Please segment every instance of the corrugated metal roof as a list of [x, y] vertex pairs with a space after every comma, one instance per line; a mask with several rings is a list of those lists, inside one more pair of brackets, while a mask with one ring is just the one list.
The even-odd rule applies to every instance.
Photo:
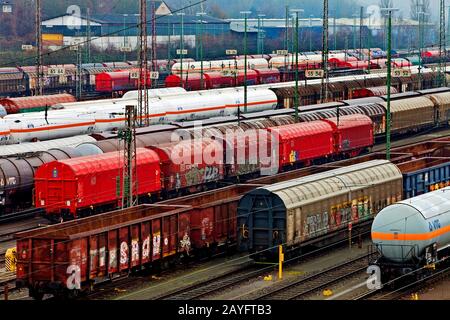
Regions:
[[47, 141], [39, 142], [26, 143], [10, 145], [0, 146], [0, 156], [10, 156], [24, 153], [46, 151], [51, 149], [65, 147], [75, 147], [83, 143], [92, 142], [96, 142], [95, 138], [85, 135], [81, 136], [77, 136], [68, 138], [56, 139]]
[[77, 101], [75, 97], [69, 94], [56, 94], [54, 95], [38, 96], [34, 96], [14, 98], [8, 98], [0, 99], [0, 105], [4, 106], [8, 113], [17, 113], [24, 110], [39, 107], [51, 106], [55, 104], [62, 103], [67, 103]]
[[24, 78], [24, 74], [21, 72], [17, 72], [15, 73], [0, 73], [0, 79], [1, 81], [10, 80], [22, 80]]
[[271, 131], [277, 133], [282, 140], [287, 140], [297, 138], [304, 136], [308, 136], [321, 133], [328, 132], [333, 133], [333, 128], [329, 124], [325, 122], [316, 121], [314, 122], [305, 123], [299, 124], [295, 124], [278, 127], [272, 127], [268, 129]]
[[450, 105], [450, 92], [447, 92], [443, 93], [438, 93], [429, 95], [430, 99], [436, 103], [440, 105]]
[[[73, 172], [75, 176], [91, 175], [101, 171], [119, 169], [123, 167], [123, 157], [117, 152], [112, 152], [99, 155], [81, 157], [59, 161], [63, 165], [69, 166]], [[159, 157], [154, 151], [142, 148], [137, 148], [136, 153], [137, 165], [142, 165], [146, 163], [157, 162], [159, 163]]]
[[316, 202], [325, 197], [329, 197], [333, 195], [346, 194], [347, 192], [365, 188], [377, 183], [395, 180], [402, 178], [402, 173], [395, 165], [388, 161], [384, 160], [375, 160], [347, 167], [341, 168], [310, 176], [272, 185], [272, 186], [261, 188], [280, 197], [284, 203], [285, 207], [288, 209], [299, 207], [307, 204]]
[[[432, 108], [434, 107], [434, 103], [428, 98], [424, 97], [416, 97], [412, 99], [407, 99], [401, 100], [391, 101], [391, 112], [407, 111], [412, 110], [419, 110], [425, 108]], [[387, 103], [383, 101], [382, 105], [387, 108]]]

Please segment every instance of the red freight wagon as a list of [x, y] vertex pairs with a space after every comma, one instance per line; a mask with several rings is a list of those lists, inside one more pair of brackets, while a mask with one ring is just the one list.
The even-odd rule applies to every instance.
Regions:
[[359, 114], [356, 115], [343, 116], [338, 119], [336, 118], [324, 119], [323, 121], [332, 125], [336, 133], [335, 138], [335, 154], [348, 154], [354, 157], [366, 149], [372, 147], [374, 143], [373, 126], [372, 120], [367, 116]]
[[[123, 168], [123, 157], [118, 151], [104, 154], [51, 162], [41, 166], [35, 173], [35, 202], [37, 208], [46, 208], [47, 214], [68, 214], [72, 217], [77, 217], [77, 213], [82, 213], [86, 210], [91, 214], [91, 210], [98, 209], [102, 206], [108, 206], [114, 209], [122, 195], [122, 186], [117, 185], [117, 176], [122, 182]], [[149, 195], [161, 192], [159, 157], [153, 150], [138, 148], [137, 155], [138, 195]]]
[[[349, 69], [361, 69], [365, 70], [368, 69], [368, 61], [351, 61], [353, 62], [348, 62], [344, 63], [341, 67]], [[380, 67], [378, 64], [371, 62], [370, 68], [373, 69], [380, 69]]]
[[334, 57], [329, 59], [329, 63], [332, 67], [336, 68], [340, 68], [345, 67], [345, 66], [347, 62], [356, 62], [359, 60], [355, 57], [349, 56], [346, 57], [348, 58], [342, 57], [344, 58], [338, 58]]
[[6, 98], [0, 99], [0, 105], [4, 107], [7, 113], [8, 114], [23, 113], [28, 112], [43, 111], [47, 107], [57, 104], [61, 103], [65, 103], [76, 102], [76, 98], [72, 95], [68, 94], [54, 94], [56, 95], [34, 96], [28, 97], [10, 98]]
[[307, 162], [316, 159], [325, 158], [332, 155], [334, 151], [333, 144], [333, 136], [334, 132], [333, 128], [329, 123], [322, 121], [315, 121], [311, 122], [294, 124], [278, 127], [267, 128], [274, 135], [274, 139], [278, 137], [279, 149], [279, 164], [280, 168], [292, 165], [298, 162]]
[[213, 89], [222, 88], [233, 87], [234, 85], [234, 77], [226, 76], [219, 72], [208, 72], [204, 74], [206, 86], [206, 89]]
[[[359, 89], [355, 89], [352, 94], [352, 99], [356, 99], [370, 97], [374, 97], [383, 96], [387, 94], [387, 87], [385, 86], [379, 86], [377, 87], [372, 87]], [[399, 92], [398, 91], [395, 87], [391, 87], [391, 94], [395, 94]]]
[[[193, 91], [202, 90], [201, 81], [201, 74], [199, 73], [185, 73], [187, 74], [183, 74], [183, 86], [186, 90]], [[169, 88], [172, 87], [181, 87], [181, 80], [180, 75], [172, 74], [167, 77], [165, 81], [165, 86]], [[205, 89], [206, 85], [205, 79], [203, 82], [203, 89], [204, 87]]]
[[[236, 76], [231, 76], [233, 80], [233, 84], [236, 86], [244, 86], [245, 84], [245, 71], [243, 70], [239, 70]], [[255, 85], [259, 84], [258, 81], [258, 74], [256, 71], [252, 70], [247, 70], [247, 85]]]
[[[225, 147], [226, 149], [227, 178], [245, 177], [259, 173], [262, 167], [261, 160], [265, 157], [269, 159], [272, 153], [270, 142], [270, 135], [264, 130], [249, 130], [244, 132], [236, 132], [232, 135], [227, 135]], [[263, 167], [268, 167], [271, 163], [266, 163]]]
[[253, 70], [258, 74], [258, 84], [263, 84], [278, 83], [281, 81], [280, 72], [278, 69], [274, 68], [272, 69], [257, 69]]
[[[95, 79], [96, 89], [97, 92], [108, 92], [119, 91], [132, 90], [137, 89], [138, 85], [138, 79], [132, 79], [130, 69], [125, 71], [103, 72], [104, 73], [97, 74]], [[148, 72], [147, 79], [147, 86], [150, 87], [151, 85], [150, 72]], [[138, 72], [137, 70], [133, 70], [133, 72]]]
[[40, 300], [44, 293], [74, 295], [81, 290], [90, 289], [91, 284], [100, 283], [128, 273], [143, 266], [162, 261], [169, 261], [182, 255], [199, 255], [201, 250], [215, 250], [221, 247], [225, 249], [236, 244], [236, 215], [238, 202], [242, 195], [251, 190], [254, 186], [233, 186], [197, 195], [165, 201], [157, 205], [147, 205], [121, 210], [25, 232], [16, 235], [18, 253], [16, 287], [28, 287], [30, 296]]
[[222, 145], [219, 141], [205, 139], [182, 141], [178, 143], [149, 147], [153, 150], [157, 152], [161, 162], [161, 178], [163, 182], [163, 189], [169, 193], [184, 189], [189, 189], [194, 192], [208, 184], [214, 184], [224, 178], [223, 151]]

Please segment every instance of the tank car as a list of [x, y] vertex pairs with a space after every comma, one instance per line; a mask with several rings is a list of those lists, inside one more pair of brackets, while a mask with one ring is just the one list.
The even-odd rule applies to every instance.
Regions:
[[448, 255], [450, 246], [450, 186], [442, 189], [396, 203], [385, 208], [378, 214], [373, 223], [371, 233], [373, 244], [382, 256], [375, 262], [380, 268], [383, 282], [401, 275], [405, 275], [419, 269], [413, 276], [423, 275], [428, 270]]

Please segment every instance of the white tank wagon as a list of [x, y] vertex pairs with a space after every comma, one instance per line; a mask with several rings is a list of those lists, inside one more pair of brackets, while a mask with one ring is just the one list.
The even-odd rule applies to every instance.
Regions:
[[[182, 95], [187, 92], [184, 88], [180, 87], [175, 87], [171, 88], [148, 89], [147, 92], [149, 98], [154, 98], [171, 95]], [[123, 95], [122, 100], [135, 99], [137, 100], [139, 95], [137, 90], [133, 90], [128, 92]]]
[[279, 245], [284, 244], [289, 248], [300, 248], [306, 245], [339, 236], [346, 236], [338, 231], [347, 230], [349, 223], [353, 224], [353, 229], [362, 229], [367, 228], [375, 215], [383, 208], [402, 199], [403, 181], [401, 172], [397, 166], [386, 160], [375, 160], [273, 185], [256, 189], [245, 195], [239, 203], [237, 221], [239, 230], [238, 235], [238, 247], [240, 251], [266, 252]]
[[381, 258], [376, 263], [382, 267], [382, 276], [387, 277], [394, 275], [405, 274], [420, 267], [436, 263], [444, 254], [448, 254], [450, 243], [450, 187], [418, 196], [389, 206], [381, 211], [374, 220], [371, 231], [373, 243], [381, 254]]
[[82, 144], [87, 143], [93, 143], [97, 140], [90, 136], [86, 135], [81, 135], [67, 138], [57, 139], [46, 141], [42, 141], [38, 142], [17, 144], [12, 145], [0, 146], [0, 155], [1, 157], [17, 155], [22, 154], [39, 152], [43, 151], [47, 151], [51, 149], [66, 147], [76, 147]]

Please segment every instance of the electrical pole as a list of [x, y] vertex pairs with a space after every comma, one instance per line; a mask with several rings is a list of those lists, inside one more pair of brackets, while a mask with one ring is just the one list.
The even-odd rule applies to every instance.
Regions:
[[446, 86], [446, 77], [445, 73], [446, 65], [447, 52], [446, 47], [446, 28], [445, 5], [445, 0], [440, 0], [440, 25], [439, 48], [439, 75], [438, 86]]
[[355, 52], [357, 47], [356, 42], [356, 28], [357, 20], [356, 20], [358, 16], [357, 14], [353, 14], [352, 17], [353, 15], [353, 49]]
[[418, 85], [419, 90], [421, 90], [423, 81], [422, 70], [424, 68], [423, 63], [423, 59], [422, 54], [423, 56], [424, 40], [424, 28], [425, 16], [429, 14], [422, 11], [420, 11], [419, 13], [418, 11], [419, 25], [419, 65], [418, 69], [419, 87]]
[[126, 49], [125, 51], [126, 43], [126, 33], [125, 35], [126, 29], [126, 18], [127, 14], [123, 14], [123, 61], [126, 62]]
[[180, 50], [180, 75], [181, 87], [184, 87], [183, 80], [183, 64], [184, 38], [184, 17], [185, 13], [181, 12], [180, 12], [176, 14], [180, 16], [181, 16], [181, 28], [180, 43], [181, 41]]
[[289, 7], [287, 4], [285, 7], [285, 50], [289, 50], [289, 15]]
[[322, 56], [322, 63], [323, 71], [324, 75], [321, 82], [321, 103], [327, 102], [328, 96], [329, 75], [328, 72], [328, 60], [329, 56], [328, 47], [328, 26], [329, 22], [328, 20], [329, 16], [328, 5], [328, 0], [323, 0], [323, 33]]
[[391, 103], [391, 84], [392, 62], [392, 52], [391, 48], [392, 44], [391, 42], [392, 20], [392, 12], [399, 10], [395, 8], [383, 8], [382, 11], [388, 12], [388, 23], [387, 46], [387, 86], [387, 101], [386, 124], [386, 159], [389, 160], [391, 159], [391, 107], [390, 109]]
[[294, 104], [295, 112], [295, 121], [299, 123], [299, 91], [298, 93], [299, 87], [299, 65], [298, 67], [299, 59], [299, 14], [300, 12], [304, 12], [304, 10], [300, 9], [291, 9], [291, 12], [294, 12], [296, 16], [295, 40], [295, 94]]
[[41, 20], [41, 0], [36, 0], [36, 17], [35, 21], [36, 35], [36, 46], [37, 50], [36, 65], [36, 72], [37, 76], [36, 83], [36, 95], [43, 95], [44, 84], [43, 81], [44, 74], [43, 73], [42, 48], [42, 43]]
[[[287, 4], [285, 7], [285, 49], [287, 53], [289, 53], [289, 32], [288, 34], [289, 28], [289, 7]], [[288, 73], [288, 60], [289, 54], [287, 54], [285, 56], [285, 64], [284, 66], [285, 78]]]
[[312, 21], [313, 15], [310, 15], [309, 20], [309, 28], [310, 26], [309, 35], [309, 51], [312, 52], [312, 34], [313, 36], [312, 27]]
[[264, 17], [267, 15], [261, 14], [261, 26], [263, 30], [262, 29], [261, 40], [261, 55], [264, 55], [265, 51], [265, 37], [266, 37], [264, 29]]
[[136, 107], [128, 104], [126, 107], [126, 126], [119, 137], [125, 142], [123, 162], [123, 179], [122, 184], [123, 188], [122, 199], [122, 209], [132, 207], [137, 204], [137, 165], [136, 144], [135, 133], [136, 135], [135, 123], [137, 122], [136, 115]]
[[204, 70], [203, 51], [203, 22], [202, 17], [207, 14], [204, 12], [200, 12], [196, 14], [200, 19], [199, 21], [200, 23], [200, 28], [199, 47], [199, 51], [200, 59], [201, 69], [200, 86], [203, 91], [204, 87]]
[[[152, 0], [152, 42], [151, 51], [152, 67], [152, 71], [154, 72], [158, 71], [157, 68], [157, 40], [156, 19], [156, 5], [155, 0]], [[158, 79], [152, 79], [152, 85], [153, 89], [156, 85]]]
[[140, 0], [140, 21], [139, 28], [140, 26], [139, 49], [139, 67], [138, 90], [138, 117], [140, 126], [149, 126], [149, 120], [148, 113], [149, 115], [148, 94], [147, 88], [148, 72], [147, 45], [148, 44], [147, 33], [147, 9], [146, 0]]
[[370, 18], [368, 20], [368, 32], [367, 36], [368, 48], [368, 74], [372, 73], [371, 72], [371, 38], [372, 34]]
[[359, 38], [359, 56], [360, 60], [362, 60], [363, 54], [362, 49], [363, 51], [363, 36], [364, 20], [363, 22], [364, 16], [364, 8], [362, 5], [360, 8], [360, 19]]
[[91, 34], [90, 15], [90, 9], [88, 6], [87, 11], [87, 27], [86, 25], [87, 30], [87, 34], [86, 52], [86, 56], [85, 61], [86, 63], [90, 63], [91, 61]]
[[76, 80], [76, 96], [78, 101], [80, 101], [82, 96], [82, 71], [81, 67], [82, 61], [82, 51], [80, 46], [77, 46], [78, 50], [76, 52], [77, 57]]
[[245, 27], [244, 34], [244, 53], [245, 57], [244, 61], [245, 65], [244, 72], [244, 113], [247, 113], [247, 105], [248, 105], [247, 101], [248, 97], [247, 76], [248, 63], [247, 54], [247, 23], [248, 15], [252, 13], [249, 11], [243, 11], [240, 13], [244, 15], [244, 29]]
[[336, 15], [336, 11], [335, 9], [333, 20], [333, 25], [334, 41], [334, 50], [337, 50], [337, 23], [336, 19], [337, 19]]
[[[450, 34], [450, 23], [447, 23], [447, 34]], [[447, 9], [448, 7], [448, 17], [450, 20], [450, 6], [446, 6]], [[447, 38], [446, 36], [446, 39], [450, 38], [450, 37]], [[448, 40], [447, 41], [448, 43]]]
[[263, 14], [258, 14], [258, 36], [257, 40], [258, 54], [262, 55], [263, 53], [264, 55], [264, 31], [262, 30], [263, 24], [263, 18], [266, 16]]
[[170, 64], [171, 56], [171, 31], [170, 24], [170, 20], [168, 17], [167, 22], [168, 20], [167, 27], [168, 40], [167, 49], [167, 59], [168, 65]]

